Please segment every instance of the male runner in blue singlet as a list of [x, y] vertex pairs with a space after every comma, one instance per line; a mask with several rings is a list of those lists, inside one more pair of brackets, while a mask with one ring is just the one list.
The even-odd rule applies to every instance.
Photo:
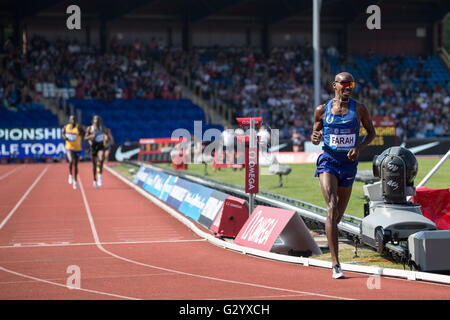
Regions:
[[[315, 108], [313, 132], [311, 138], [312, 143], [316, 145], [320, 143], [321, 138], [324, 137], [323, 153], [317, 159], [315, 176], [319, 178], [321, 188], [326, 204], [327, 210], [326, 233], [332, 259], [333, 273], [333, 278], [344, 278], [338, 257], [338, 225], [346, 209], [351, 193], [353, 184], [357, 171], [359, 152], [373, 140], [376, 134], [368, 111], [364, 105], [350, 98], [355, 84], [352, 74], [343, 72], [336, 75], [333, 85], [336, 97]], [[366, 129], [367, 134], [358, 145], [358, 142], [360, 123]]]

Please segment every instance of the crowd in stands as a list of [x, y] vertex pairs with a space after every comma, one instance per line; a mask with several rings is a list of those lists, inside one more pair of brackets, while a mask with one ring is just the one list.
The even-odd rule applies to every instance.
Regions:
[[[273, 47], [267, 58], [259, 49], [243, 47], [228, 47], [194, 48], [188, 55], [177, 49], [167, 51], [165, 64], [172, 74], [181, 79], [188, 79], [196, 91], [201, 91], [203, 97], [207, 98], [212, 94], [232, 108], [238, 116], [260, 116], [274, 128], [280, 128], [280, 138], [302, 141], [312, 133], [313, 95], [312, 49], [308, 43], [304, 46]], [[432, 79], [431, 70], [423, 63], [428, 57], [420, 57], [416, 66], [409, 68], [404, 66], [403, 61], [404, 57], [378, 57], [372, 68], [370, 77], [355, 77], [356, 85], [353, 96], [369, 107], [372, 115], [379, 116], [393, 116], [397, 124], [397, 134], [400, 143], [410, 138], [418, 138], [450, 136], [449, 118], [450, 98], [450, 81], [430, 83], [426, 81]], [[323, 51], [323, 64], [329, 63], [329, 57], [334, 57], [341, 71], [351, 68], [358, 70], [353, 57], [344, 57], [332, 46]], [[325, 83], [321, 92], [322, 102], [326, 101], [334, 96], [332, 85], [333, 78]], [[376, 58], [370, 53], [365, 58], [368, 62]]]
[[[147, 44], [137, 41], [129, 45], [122, 45], [115, 39], [111, 42], [109, 50], [105, 54], [101, 54], [98, 45], [84, 46], [75, 41], [57, 40], [52, 43], [41, 37], [35, 36], [28, 42], [26, 53], [13, 46], [9, 41], [3, 47], [2, 71], [0, 75], [0, 95], [1, 107], [9, 109], [20, 109], [28, 103], [39, 102], [41, 93], [57, 99], [55, 90], [70, 89], [70, 98], [88, 98], [105, 100], [143, 98], [176, 99], [180, 89], [167, 73], [155, 67], [154, 61], [159, 58], [157, 54], [162, 48], [158, 42], [154, 40]], [[53, 89], [50, 93], [44, 92], [48, 85]]]
[[429, 68], [425, 67], [423, 57], [418, 57], [419, 62], [416, 67], [408, 68], [403, 66], [403, 57], [384, 59], [372, 69], [372, 82], [368, 82], [363, 89], [363, 98], [374, 106], [373, 115], [388, 115], [396, 118], [397, 129], [396, 133], [400, 143], [412, 138], [426, 138], [450, 136], [450, 80], [444, 83], [437, 81], [431, 84], [426, 81], [433, 77]]
[[30, 84], [28, 79], [33, 71], [33, 66], [24, 62], [24, 57], [12, 45], [10, 41], [6, 41], [4, 45], [3, 50], [5, 54], [1, 61], [0, 84], [0, 109], [13, 110], [23, 110], [29, 107], [33, 104], [40, 103], [40, 96]]
[[[167, 48], [155, 40], [145, 43], [138, 41], [128, 45], [120, 44], [117, 39], [112, 40], [106, 54], [101, 54], [98, 45], [86, 46], [73, 41], [60, 40], [50, 42], [41, 37], [33, 37], [28, 44], [26, 54], [7, 42], [3, 48], [2, 71], [0, 75], [0, 108], [21, 109], [41, 100], [42, 84], [51, 83], [57, 88], [72, 89], [71, 98], [92, 98], [106, 100], [136, 98], [152, 98], [173, 99], [178, 98], [182, 88], [172, 79], [189, 80], [196, 92], [201, 92], [202, 97], [208, 99], [212, 96], [232, 108], [235, 115], [248, 116], [261, 116], [270, 127], [280, 129], [280, 139], [292, 139], [297, 145], [309, 138], [313, 124], [313, 68], [312, 49], [310, 44], [281, 47], [273, 47], [267, 57], [260, 49], [241, 46], [194, 48], [188, 54], [177, 48]], [[432, 71], [424, 65], [427, 57], [419, 57], [419, 63], [413, 68], [404, 67], [403, 57], [378, 57], [369, 77], [357, 77], [353, 96], [369, 107], [372, 115], [392, 115], [397, 121], [397, 135], [400, 141], [411, 138], [450, 136], [449, 120], [450, 114], [450, 81], [429, 83], [417, 80], [432, 78]], [[329, 47], [322, 53], [322, 65], [330, 62], [329, 58], [335, 58], [342, 72], [348, 67], [358, 70], [358, 64], [350, 57], [344, 57], [333, 47]], [[328, 79], [322, 88], [321, 97], [324, 102], [333, 96], [332, 79]], [[161, 61], [170, 75], [156, 67], [155, 61]], [[374, 57], [370, 53], [365, 59], [370, 62]]]
[[182, 79], [189, 78], [193, 85], [195, 91], [201, 90], [202, 97], [207, 98], [212, 94], [233, 109], [234, 115], [249, 116], [261, 116], [271, 127], [280, 129], [280, 138], [289, 138], [296, 128], [300, 134], [308, 135], [312, 128], [312, 115], [311, 110], [313, 91], [311, 84], [313, 80], [311, 50], [309, 46], [295, 46], [287, 48], [273, 48], [268, 58], [258, 49], [243, 47], [230, 47], [194, 48], [190, 54], [186, 54], [179, 50], [171, 50], [166, 53], [165, 64], [172, 74]]

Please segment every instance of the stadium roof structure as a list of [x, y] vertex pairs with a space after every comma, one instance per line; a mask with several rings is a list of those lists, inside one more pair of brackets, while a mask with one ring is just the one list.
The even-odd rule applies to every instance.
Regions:
[[[0, 17], [1, 21], [10, 20], [19, 20], [38, 15], [45, 16], [64, 15], [67, 7], [73, 3], [82, 8], [83, 15], [109, 21], [119, 18], [130, 18], [138, 16], [148, 16], [175, 19], [179, 19], [188, 23], [194, 23], [201, 20], [213, 18], [230, 19], [251, 19], [270, 24], [275, 23], [294, 17], [311, 16], [313, 0], [125, 0], [38, 0], [1, 0], [0, 5]], [[365, 7], [374, 4], [402, 9], [401, 16], [408, 17], [419, 8], [422, 15], [434, 20], [441, 18], [450, 11], [450, 2], [446, 0], [392, 0], [388, 1], [378, 0], [322, 0], [322, 15], [339, 17], [343, 19], [354, 19], [358, 16], [365, 13]], [[399, 17], [399, 10], [395, 15]]]
[[[207, 30], [212, 27], [235, 28], [248, 28], [259, 29], [261, 33], [261, 44], [264, 51], [268, 50], [269, 30], [280, 27], [294, 28], [307, 31], [312, 30], [312, 20], [313, 2], [318, 0], [124, 0], [1, 0], [0, 5], [0, 41], [4, 41], [4, 28], [11, 30], [13, 43], [20, 43], [22, 28], [34, 25], [49, 25], [53, 22], [59, 24], [67, 19], [67, 8], [74, 3], [80, 7], [82, 20], [89, 26], [98, 26], [101, 51], [105, 51], [108, 26], [142, 26], [143, 22], [149, 29], [153, 26], [171, 28], [175, 25], [180, 31], [183, 50], [190, 50], [190, 30], [194, 28]], [[366, 7], [376, 4], [380, 6], [383, 23], [421, 23], [430, 26], [442, 20], [450, 10], [450, 1], [445, 0], [321, 0], [321, 29], [331, 28], [342, 33], [342, 26], [346, 27], [351, 24], [364, 22], [367, 17]]]

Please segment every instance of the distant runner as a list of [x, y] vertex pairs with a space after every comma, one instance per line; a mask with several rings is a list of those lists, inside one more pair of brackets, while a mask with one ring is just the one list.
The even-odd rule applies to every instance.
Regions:
[[94, 115], [92, 121], [92, 125], [88, 127], [86, 131], [85, 140], [89, 142], [90, 146], [90, 151], [93, 168], [93, 179], [94, 177], [93, 185], [95, 189], [103, 185], [102, 175], [103, 165], [105, 158], [105, 147], [113, 140], [112, 138], [110, 129], [103, 126], [102, 118], [97, 115]]
[[67, 159], [69, 163], [69, 176], [68, 181], [70, 185], [72, 183], [73, 189], [77, 189], [78, 163], [82, 148], [81, 142], [84, 131], [82, 127], [78, 124], [75, 116], [71, 115], [69, 118], [69, 123], [64, 126], [62, 134], [63, 137], [66, 142], [65, 146], [67, 154]]

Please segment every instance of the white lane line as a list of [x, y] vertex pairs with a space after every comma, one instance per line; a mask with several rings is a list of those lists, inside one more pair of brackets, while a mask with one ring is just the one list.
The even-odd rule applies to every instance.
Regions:
[[0, 181], [2, 180], [16, 171], [17, 171], [18, 168], [15, 168], [10, 171], [6, 173], [1, 176], [0, 177]]
[[[153, 273], [149, 274], [138, 274], [134, 275], [132, 274], [116, 275], [98, 276], [84, 277], [83, 280], [89, 280], [110, 279], [131, 278], [139, 278], [150, 277], [161, 276], [172, 275], [169, 273]], [[18, 281], [0, 281], [0, 286], [3, 285], [17, 284], [32, 283], [36, 281], [31, 280], [20, 280]], [[54, 278], [50, 279], [46, 279], [46, 281], [63, 281], [68, 280], [65, 278]]]
[[[0, 245], [0, 249], [15, 248], [49, 247], [59, 247], [82, 246], [96, 246], [96, 243], [66, 243], [68, 242], [63, 243], [15, 243], [11, 245], [1, 246]], [[142, 244], [153, 244], [174, 243], [194, 242], [198, 242], [207, 241], [204, 239], [190, 239], [192, 240], [187, 239], [183, 240], [184, 239], [174, 240], [162, 240], [140, 241], [130, 241], [108, 242], [102, 242], [101, 245], [119, 245]]]
[[19, 237], [24, 236], [28, 236], [26, 237], [33, 236], [38, 236], [38, 237], [47, 235], [51, 234], [53, 237], [53, 235], [58, 236], [62, 236], [70, 234], [73, 234], [74, 231], [72, 230], [68, 231], [58, 231], [42, 232], [24, 231], [19, 231], [14, 234]]
[[246, 300], [255, 299], [259, 300], [262, 299], [266, 299], [281, 298], [301, 297], [307, 296], [309, 295], [301, 294], [293, 294], [289, 295], [279, 295], [259, 296], [252, 296], [234, 297], [220, 298], [214, 299], [216, 298], [200, 299], [201, 300]]
[[[301, 291], [283, 288], [269, 286], [260, 284], [231, 280], [198, 274], [189, 273], [173, 269], [166, 268], [148, 264], [126, 258], [109, 251], [102, 246], [95, 226], [90, 208], [85, 194], [84, 189], [81, 178], [79, 178], [80, 189], [88, 218], [91, 228], [92, 233], [97, 247], [103, 252], [116, 258], [130, 263], [163, 271], [171, 272], [177, 274], [198, 278], [222, 282], [227, 283], [253, 287], [272, 290], [313, 296], [317, 296], [335, 299], [346, 300], [353, 300], [353, 299], [337, 296], [328, 295], [311, 292]], [[107, 167], [108, 171], [110, 169]]]
[[14, 207], [5, 218], [0, 225], [0, 231], [6, 223], [11, 217], [22, 203], [26, 198], [31, 191], [36, 185], [42, 177], [47, 171], [48, 170], [48, 166], [47, 166], [36, 179], [21, 198], [16, 204]]
[[73, 242], [73, 236], [72, 238], [64, 237], [33, 237], [31, 238], [13, 238], [11, 239], [11, 243], [52, 243]]
[[[36, 281], [45, 283], [62, 287], [69, 290], [68, 286], [64, 284], [59, 283], [43, 279], [31, 276], [10, 270], [1, 266], [0, 265], [0, 270], [22, 277]], [[104, 292], [100, 291], [82, 288], [80, 287], [81, 288], [71, 289], [73, 290], [82, 291], [97, 294], [104, 295], [117, 298], [131, 300], [141, 300], [136, 298]]]
[[[45, 174], [49, 167], [47, 166], [36, 179], [33, 183], [28, 189], [19, 201], [2, 222], [0, 225], [0, 231], [6, 223], [11, 217], [26, 198], [31, 191], [36, 185], [42, 177]], [[0, 270], [22, 277], [36, 281], [54, 285], [62, 287], [68, 289], [67, 285], [62, 284], [31, 276], [14, 271], [0, 266]], [[136, 298], [130, 297], [108, 293], [99, 291], [81, 288], [75, 289], [76, 290], [83, 291], [91, 293], [105, 295], [118, 298], [132, 300], [139, 300]]]

